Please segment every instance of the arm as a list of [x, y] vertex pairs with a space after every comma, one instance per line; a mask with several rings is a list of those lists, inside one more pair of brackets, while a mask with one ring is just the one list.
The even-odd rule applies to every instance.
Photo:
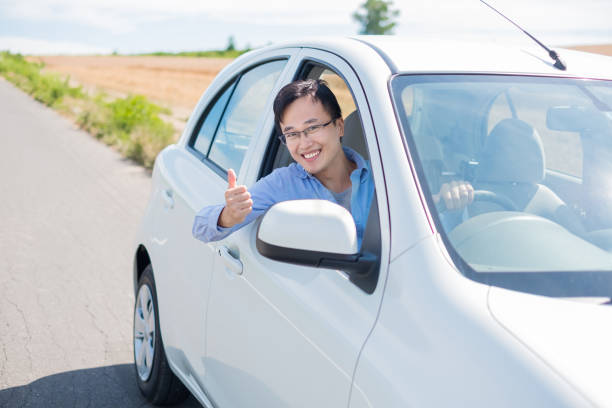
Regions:
[[[244, 186], [235, 186], [235, 175], [229, 176], [231, 169], [228, 173], [228, 188], [225, 194], [226, 203], [204, 207], [195, 216], [192, 232], [194, 237], [205, 242], [209, 242], [221, 240], [242, 227], [249, 224], [276, 202], [278, 194], [271, 179], [274, 173], [260, 180], [251, 187], [250, 191]], [[224, 217], [223, 212], [229, 215]]]

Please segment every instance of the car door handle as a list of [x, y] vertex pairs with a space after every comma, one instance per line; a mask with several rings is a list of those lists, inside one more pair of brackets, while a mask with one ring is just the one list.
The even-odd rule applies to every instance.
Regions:
[[162, 195], [164, 202], [164, 207], [168, 209], [172, 209], [174, 206], [173, 190], [165, 189], [162, 191]]
[[241, 261], [237, 259], [231, 254], [226, 246], [217, 246], [217, 254], [220, 256], [227, 268], [238, 275], [241, 275], [243, 272], [243, 266]]

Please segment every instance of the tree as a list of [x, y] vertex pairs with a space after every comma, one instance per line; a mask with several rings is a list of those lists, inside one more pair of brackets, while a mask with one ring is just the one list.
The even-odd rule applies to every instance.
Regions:
[[391, 34], [396, 24], [392, 19], [398, 17], [400, 13], [399, 10], [390, 10], [393, 2], [390, 0], [368, 0], [359, 7], [364, 10], [362, 12], [356, 11], [351, 17], [361, 24], [360, 34]]
[[228, 39], [228, 44], [226, 48], [226, 51], [233, 51], [236, 49], [235, 46], [234, 37], [232, 36], [231, 35]]

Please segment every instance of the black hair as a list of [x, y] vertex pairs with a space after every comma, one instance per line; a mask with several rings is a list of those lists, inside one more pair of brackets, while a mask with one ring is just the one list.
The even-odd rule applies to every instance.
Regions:
[[319, 101], [323, 106], [326, 112], [330, 114], [332, 121], [341, 117], [341, 109], [335, 95], [329, 88], [326, 81], [321, 79], [308, 79], [306, 80], [297, 80], [286, 85], [280, 90], [275, 99], [273, 105], [273, 109], [275, 117], [275, 123], [278, 131], [282, 133], [280, 126], [280, 122], [285, 111], [289, 105], [299, 98], [306, 96], [311, 96], [315, 101]]

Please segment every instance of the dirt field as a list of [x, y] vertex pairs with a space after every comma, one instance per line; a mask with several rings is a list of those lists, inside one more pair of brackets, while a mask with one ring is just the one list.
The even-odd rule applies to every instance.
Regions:
[[[221, 69], [230, 63], [232, 59], [180, 57], [97, 56], [43, 56], [30, 59], [43, 61], [46, 65], [46, 71], [69, 75], [72, 81], [81, 85], [90, 90], [102, 90], [112, 95], [121, 96], [128, 94], [141, 94], [162, 105], [171, 108], [175, 119], [186, 120], [201, 95]], [[570, 48], [612, 56], [612, 44], [608, 45], [582, 46], [568, 47]]]
[[87, 89], [103, 91], [116, 96], [131, 94], [141, 94], [162, 105], [172, 109], [175, 117], [187, 118], [201, 95], [221, 69], [230, 63], [233, 59], [208, 58], [172, 57], [109, 56], [44, 56], [30, 59], [45, 62], [45, 71], [69, 75], [72, 82], [82, 85]]
[[612, 44], [609, 44], [605, 45], [589, 45], [581, 46], [565, 47], [567, 48], [594, 53], [612, 56]]

